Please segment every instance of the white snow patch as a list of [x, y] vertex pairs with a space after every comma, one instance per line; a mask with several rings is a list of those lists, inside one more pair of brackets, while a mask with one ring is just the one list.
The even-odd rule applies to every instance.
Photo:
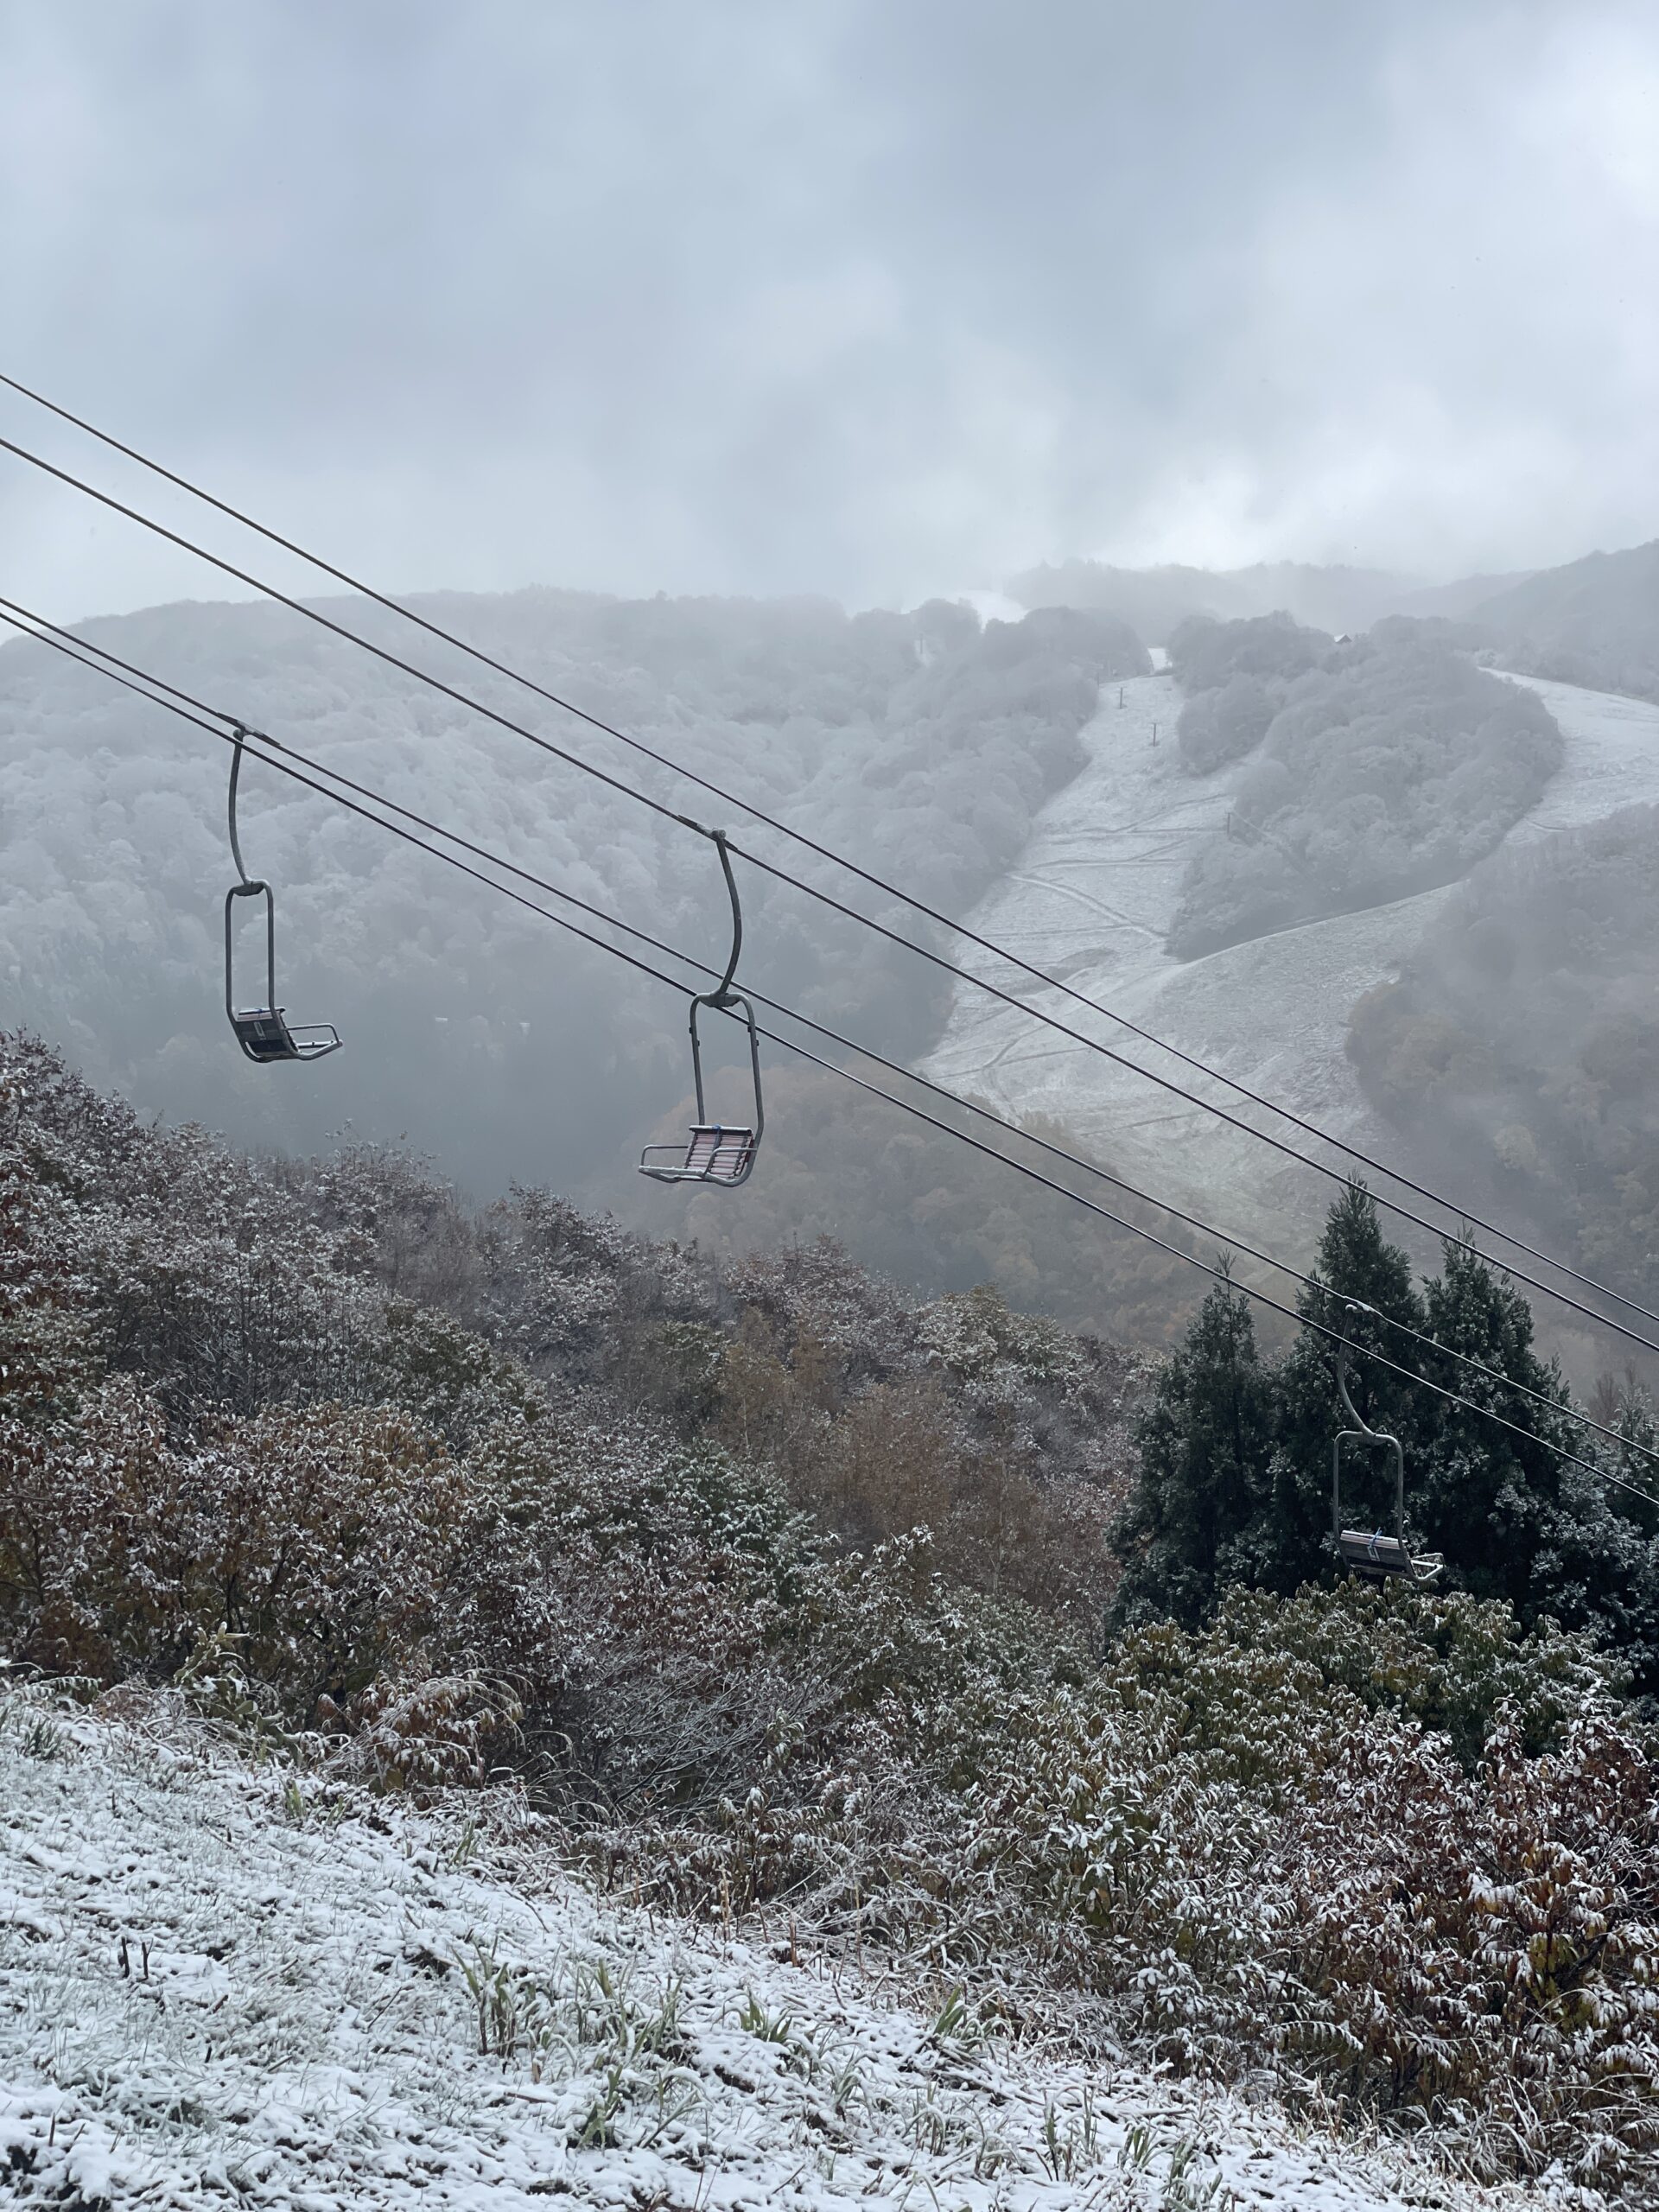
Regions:
[[465, 1809], [423, 1815], [379, 1802], [313, 1799], [308, 1785], [238, 1767], [182, 1726], [47, 1713], [38, 1696], [14, 1692], [0, 1700], [0, 2188], [16, 2204], [121, 2207], [483, 2208], [506, 2212], [554, 2196], [577, 2205], [729, 2212], [746, 2207], [1124, 2208], [1300, 2205], [1313, 2212], [1376, 2212], [1412, 2203], [1463, 2212], [1522, 2200], [1452, 2183], [1392, 2144], [1344, 2145], [1231, 2099], [1206, 2098], [1127, 2068], [1089, 2067], [880, 2003], [823, 1966], [798, 1965], [597, 1898], [554, 1863], [536, 1823], [501, 1808], [485, 1840]]

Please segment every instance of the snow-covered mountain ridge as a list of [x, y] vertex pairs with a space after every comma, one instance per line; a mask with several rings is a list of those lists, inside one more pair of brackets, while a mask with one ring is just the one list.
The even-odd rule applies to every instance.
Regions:
[[311, 1782], [238, 1764], [168, 1701], [120, 1692], [90, 1713], [15, 1687], [0, 1696], [0, 2163], [10, 2202], [94, 2212], [211, 2206], [511, 2208], [544, 2199], [645, 2209], [780, 2206], [1094, 2207], [1164, 2212], [1293, 2204], [1317, 2212], [1518, 2206], [1522, 2192], [1464, 2186], [1389, 2144], [1344, 2145], [1243, 2103], [1012, 2042], [964, 2015], [942, 1977], [934, 2012], [885, 2001], [842, 1961], [790, 1959], [792, 1931], [751, 1925], [721, 1940], [594, 1895], [560, 1868], [543, 1830], [511, 1797], [472, 1798], [465, 1814], [316, 1793]]

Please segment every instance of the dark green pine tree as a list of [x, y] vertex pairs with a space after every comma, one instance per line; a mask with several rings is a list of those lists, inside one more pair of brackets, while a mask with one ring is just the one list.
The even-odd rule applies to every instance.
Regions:
[[1153, 1402], [1137, 1426], [1141, 1465], [1136, 1488], [1115, 1530], [1115, 1543], [1126, 1565], [1113, 1609], [1115, 1625], [1170, 1616], [1192, 1626], [1213, 1609], [1219, 1582], [1237, 1578], [1232, 1558], [1241, 1535], [1261, 1513], [1271, 1455], [1274, 1422], [1272, 1379], [1259, 1360], [1249, 1302], [1225, 1280], [1207, 1296], [1183, 1344], [1160, 1375]]
[[[1532, 1313], [1524, 1297], [1465, 1239], [1446, 1243], [1441, 1274], [1416, 1290], [1407, 1255], [1384, 1239], [1374, 1200], [1355, 1182], [1333, 1205], [1299, 1310], [1310, 1324], [1275, 1367], [1259, 1360], [1249, 1301], [1227, 1281], [1214, 1289], [1160, 1380], [1136, 1433], [1141, 1461], [1135, 1489], [1113, 1534], [1124, 1568], [1111, 1624], [1171, 1617], [1192, 1625], [1208, 1617], [1225, 1584], [1243, 1580], [1285, 1592], [1342, 1573], [1330, 1549], [1332, 1440], [1348, 1422], [1336, 1392], [1336, 1348], [1326, 1331], [1350, 1333], [1349, 1395], [1370, 1427], [1399, 1436], [1405, 1451], [1407, 1532], [1415, 1547], [1444, 1554], [1446, 1585], [1510, 1603], [1527, 1626], [1545, 1616], [1605, 1635], [1628, 1659], [1637, 1688], [1659, 1696], [1659, 1514], [1560, 1456], [1569, 1451], [1651, 1489], [1654, 1471], [1642, 1447], [1659, 1435], [1646, 1416], [1627, 1408], [1628, 1446], [1598, 1446], [1572, 1419], [1564, 1378], [1534, 1350]], [[1393, 1510], [1391, 1466], [1386, 1453], [1354, 1444], [1344, 1456], [1344, 1519], [1387, 1526]], [[1455, 1395], [1448, 1398], [1382, 1363], [1385, 1357]], [[1390, 1322], [1421, 1332], [1415, 1343]]]
[[1500, 1381], [1443, 1353], [1425, 1357], [1424, 1370], [1467, 1404], [1440, 1403], [1415, 1489], [1419, 1512], [1431, 1543], [1446, 1555], [1447, 1580], [1484, 1597], [1506, 1599], [1528, 1626], [1544, 1616], [1604, 1636], [1628, 1662], [1635, 1688], [1652, 1696], [1659, 1684], [1659, 1513], [1576, 1461], [1591, 1460], [1647, 1491], [1654, 1491], [1653, 1468], [1640, 1447], [1653, 1442], [1652, 1423], [1638, 1404], [1627, 1405], [1618, 1422], [1626, 1446], [1610, 1446], [1567, 1417], [1567, 1389], [1557, 1364], [1541, 1360], [1533, 1346], [1533, 1313], [1523, 1294], [1465, 1239], [1447, 1242], [1441, 1275], [1427, 1286], [1427, 1323], [1437, 1344], [1496, 1370]]
[[[1431, 1545], [1445, 1553], [1450, 1579], [1483, 1597], [1507, 1599], [1527, 1618], [1539, 1610], [1535, 1565], [1571, 1533], [1563, 1512], [1562, 1464], [1553, 1445], [1578, 1452], [1583, 1435], [1561, 1413], [1568, 1395], [1558, 1368], [1541, 1362], [1533, 1348], [1533, 1313], [1522, 1294], [1464, 1238], [1446, 1242], [1441, 1274], [1427, 1286], [1428, 1331], [1445, 1352], [1424, 1356], [1423, 1370], [1468, 1404], [1437, 1402], [1429, 1445], [1413, 1494]], [[1462, 1353], [1508, 1379], [1502, 1382], [1445, 1354]], [[1488, 1409], [1515, 1427], [1508, 1429], [1475, 1408]]]
[[[1412, 1507], [1411, 1474], [1427, 1432], [1421, 1392], [1370, 1355], [1376, 1353], [1408, 1367], [1420, 1349], [1388, 1322], [1424, 1330], [1425, 1313], [1407, 1255], [1384, 1237], [1376, 1203], [1362, 1181], [1347, 1185], [1331, 1209], [1313, 1268], [1313, 1283], [1298, 1294], [1298, 1311], [1313, 1325], [1301, 1332], [1276, 1374], [1277, 1442], [1264, 1509], [1241, 1543], [1239, 1566], [1249, 1579], [1288, 1593], [1308, 1580], [1333, 1579], [1338, 1570], [1326, 1541], [1332, 1526], [1332, 1446], [1337, 1431], [1351, 1427], [1337, 1394], [1337, 1348], [1327, 1331], [1349, 1333], [1348, 1389], [1357, 1412], [1372, 1428], [1400, 1436], [1406, 1454], [1408, 1518]], [[1393, 1514], [1390, 1457], [1381, 1448], [1352, 1443], [1344, 1448], [1344, 1516], [1358, 1524], [1386, 1525]]]

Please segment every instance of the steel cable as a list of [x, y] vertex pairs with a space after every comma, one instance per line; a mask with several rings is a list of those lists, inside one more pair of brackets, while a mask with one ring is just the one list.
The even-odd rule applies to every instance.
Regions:
[[[0, 436], [0, 447], [176, 545], [342, 639], [359, 647], [488, 721], [493, 721], [662, 817], [709, 838], [713, 835], [706, 827], [595, 765], [487, 706], [429, 671], [422, 670], [374, 641], [365, 638], [233, 564], [11, 441]], [[1027, 1001], [1015, 998], [969, 969], [896, 932], [823, 891], [742, 848], [732, 846], [753, 865], [762, 868], [817, 902], [879, 934], [1048, 1027], [1156, 1085], [1334, 1182], [1346, 1183], [1345, 1173], [1314, 1159], [1250, 1124], [1166, 1077], [1131, 1060]], [[814, 846], [846, 868], [917, 910], [1021, 967], [1053, 988], [1116, 1021], [1122, 1019], [1008, 954], [901, 892], [871, 875], [854, 863]], [[1516, 1281], [1650, 1352], [1659, 1355], [1659, 1343], [1519, 1267], [1510, 1265], [1505, 1270]], [[1545, 1254], [1545, 1263], [1649, 1319], [1659, 1322], [1659, 1316], [1624, 1294], [1612, 1291]], [[1442, 1223], [1433, 1222], [1380, 1192], [1373, 1193], [1378, 1205], [1440, 1238], [1453, 1233]], [[1451, 1200], [1435, 1200], [1459, 1212], [1459, 1230], [1477, 1226], [1490, 1228], [1478, 1215], [1454, 1208]], [[622, 739], [672, 769], [677, 765], [652, 752], [639, 740]], [[1533, 1249], [1500, 1230], [1491, 1232], [1530, 1253]], [[584, 712], [583, 718], [612, 735], [622, 735]], [[771, 822], [740, 800], [733, 801], [761, 819]], [[812, 842], [796, 831], [785, 832], [810, 846]], [[1230, 1078], [1217, 1076], [1217, 1079], [1238, 1090]], [[677, 771], [703, 783], [690, 771]], [[1391, 1175], [1393, 1172], [1382, 1166], [1379, 1172]], [[1264, 1100], [1271, 1110], [1282, 1111]]]
[[[13, 601], [0, 600], [5, 620], [26, 635], [29, 635], [229, 745], [245, 744], [254, 758], [353, 813], [379, 826], [575, 936], [620, 959], [640, 973], [686, 995], [690, 988], [685, 983], [557, 915], [423, 838], [333, 791], [315, 778], [322, 775], [479, 856], [661, 952], [708, 976], [716, 972], [711, 964], [687, 954], [510, 861], [324, 766], [219, 709], [209, 707], [162, 679], [153, 678], [103, 648], [65, 632], [48, 634], [57, 629]], [[1339, 1332], [1248, 1284], [1235, 1281], [1227, 1266], [1212, 1266], [1111, 1209], [1102, 1206], [996, 1147], [985, 1143], [905, 1099], [811, 1051], [797, 1039], [760, 1026], [758, 1033], [820, 1068], [838, 1076], [986, 1156], [1001, 1161], [1035, 1182], [1230, 1287], [1303, 1328], [1339, 1344], [1344, 1341]], [[1326, 1285], [1263, 1251], [1163, 1202], [1096, 1165], [1003, 1119], [994, 1111], [906, 1070], [874, 1051], [754, 990], [749, 994], [757, 1002], [962, 1109], [974, 1114], [1056, 1158], [1091, 1174], [1209, 1236], [1287, 1274], [1308, 1289], [1334, 1296]], [[1450, 1403], [1476, 1414], [1659, 1509], [1659, 1499], [1624, 1478], [1496, 1412], [1372, 1349], [1366, 1355], [1403, 1379], [1416, 1383]], [[1470, 1367], [1499, 1385], [1610, 1440], [1622, 1450], [1635, 1451], [1650, 1460], [1659, 1460], [1659, 1455], [1573, 1406], [1554, 1401], [1479, 1361], [1376, 1309], [1369, 1309], [1377, 1319], [1437, 1353]], [[253, 740], [275, 749], [268, 754], [251, 750]], [[217, 729], [210, 715], [232, 724], [231, 731]], [[29, 626], [38, 620], [42, 626], [38, 631]], [[300, 764], [315, 773], [303, 773]]]
[[[853, 874], [865, 882], [1014, 967], [1037, 982], [1110, 1020], [1239, 1096], [1275, 1115], [1294, 1127], [1413, 1193], [1454, 1215], [1459, 1222], [1478, 1230], [1644, 1318], [1659, 1324], [1659, 1313], [1476, 1213], [1370, 1154], [1329, 1132], [1296, 1111], [1256, 1090], [1058, 979], [877, 875], [674, 759], [656, 750], [637, 736], [620, 729], [457, 635], [265, 524], [106, 431], [5, 373], [0, 372], [0, 386], [4, 386], [206, 505], [329, 576], [369, 601], [412, 623], [436, 639], [620, 743], [729, 804], [735, 806], [766, 827]], [[220, 562], [200, 548], [163, 531], [163, 535], [287, 605], [296, 604]], [[1281, 1144], [1276, 1147], [1299, 1161], [1337, 1179], [1344, 1179], [1341, 1172]], [[1380, 1192], [1377, 1201], [1440, 1236], [1446, 1233], [1444, 1224], [1424, 1223], [1415, 1214], [1406, 1214]], [[0, 446], [39, 467], [52, 467], [22, 448], [0, 439]], [[1122, 1060], [1120, 1064], [1154, 1082], [1162, 1080], [1135, 1062]], [[95, 498], [106, 497], [62, 472], [51, 470]], [[118, 510], [152, 529], [161, 527], [112, 501]], [[1248, 1123], [1235, 1120], [1234, 1124], [1247, 1134], [1273, 1142]], [[1204, 1110], [1219, 1113], [1208, 1101], [1194, 1099]], [[1090, 1049], [1104, 1051], [1093, 1039], [1078, 1039]], [[604, 773], [588, 763], [576, 762], [598, 776]], [[798, 883], [797, 887], [817, 897], [810, 887]], [[518, 732], [537, 742], [543, 742], [525, 730]], [[479, 705], [474, 710], [487, 715], [492, 711]], [[1646, 1338], [1633, 1339], [1654, 1350]], [[353, 635], [331, 624], [341, 636]], [[366, 639], [355, 640], [374, 652]], [[1013, 1005], [1026, 1006], [1026, 1001], [1010, 1001]], [[966, 976], [970, 972], [957, 969], [953, 971]]]

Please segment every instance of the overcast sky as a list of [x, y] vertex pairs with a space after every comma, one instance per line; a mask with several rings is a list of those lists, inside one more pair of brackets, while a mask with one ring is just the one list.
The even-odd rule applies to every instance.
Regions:
[[[1349, 560], [1441, 575], [1547, 563], [1659, 535], [1659, 11], [1651, 0], [0, 0], [0, 365], [394, 588], [560, 583], [621, 590], [823, 591], [860, 605], [992, 585], [1034, 558]], [[226, 588], [0, 454], [0, 588], [69, 617]], [[137, 480], [8, 397], [0, 428], [121, 488]]]

